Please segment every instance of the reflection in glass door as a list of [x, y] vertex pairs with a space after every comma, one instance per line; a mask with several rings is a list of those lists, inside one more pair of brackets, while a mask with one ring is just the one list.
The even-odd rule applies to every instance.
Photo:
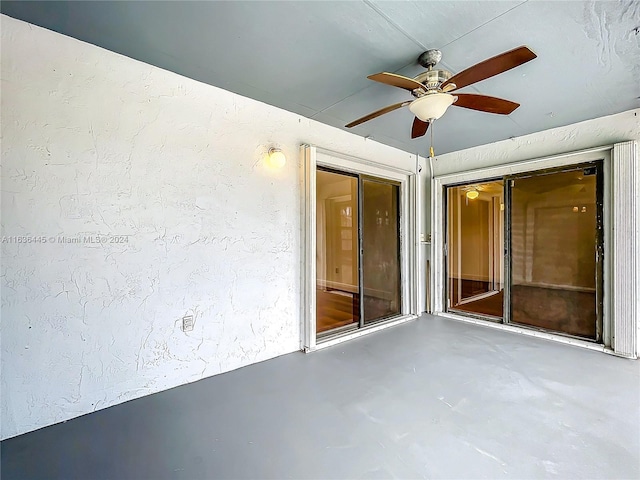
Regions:
[[504, 291], [504, 216], [503, 181], [499, 180], [468, 185], [449, 187], [447, 191], [447, 264], [448, 268], [447, 297], [448, 310], [463, 313], [494, 317], [499, 320], [503, 317]]
[[601, 340], [601, 296], [602, 266], [602, 204], [598, 199], [601, 195], [601, 163], [514, 178], [509, 181], [511, 230], [510, 235], [511, 269], [510, 293], [511, 301], [511, 322], [595, 340]]
[[359, 220], [358, 213], [358, 177], [341, 173], [318, 170], [316, 176], [317, 207], [316, 218], [316, 269], [317, 273], [316, 286], [316, 326], [317, 334], [337, 329], [346, 329], [359, 325], [360, 315], [360, 294], [358, 231]]
[[368, 324], [387, 317], [400, 314], [400, 255], [399, 232], [399, 213], [398, 206], [400, 186], [367, 178], [362, 180], [363, 192], [362, 204], [363, 220], [362, 253], [364, 298], [363, 303], [363, 323]]
[[316, 334], [332, 335], [352, 330], [399, 315], [401, 311], [400, 245], [400, 213], [399, 208], [400, 186], [390, 181], [326, 169], [318, 168], [316, 175]]

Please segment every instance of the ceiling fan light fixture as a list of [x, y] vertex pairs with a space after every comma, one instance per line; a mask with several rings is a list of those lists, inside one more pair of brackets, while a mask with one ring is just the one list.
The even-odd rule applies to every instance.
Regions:
[[467, 198], [472, 200], [478, 198], [479, 194], [479, 192], [478, 191], [474, 189], [466, 192], [466, 196]]
[[426, 95], [415, 100], [409, 105], [409, 108], [412, 113], [422, 121], [426, 122], [438, 119], [445, 113], [448, 108], [458, 98], [453, 95], [446, 93], [435, 93]]

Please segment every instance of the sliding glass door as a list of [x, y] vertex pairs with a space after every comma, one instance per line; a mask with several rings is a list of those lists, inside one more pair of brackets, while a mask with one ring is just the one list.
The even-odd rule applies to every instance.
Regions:
[[509, 193], [511, 271], [510, 280], [510, 322], [599, 341], [601, 337], [602, 233], [602, 179], [601, 163], [554, 171], [520, 176], [508, 179]]
[[446, 191], [447, 213], [446, 263], [447, 267], [446, 307], [449, 311], [505, 323], [511, 323], [597, 341], [602, 340], [602, 260], [603, 244], [602, 169], [601, 161], [554, 170], [530, 173], [495, 180], [448, 187]]
[[362, 199], [363, 222], [362, 238], [362, 269], [364, 294], [363, 303], [363, 324], [369, 324], [384, 318], [400, 314], [400, 293], [401, 289], [400, 278], [399, 208], [399, 186], [394, 184], [365, 177], [362, 181], [363, 192]]
[[360, 279], [358, 183], [357, 176], [335, 172], [318, 170], [316, 177], [317, 202], [316, 227], [317, 234], [316, 263], [316, 319], [317, 333], [358, 326], [360, 318]]
[[502, 179], [470, 185], [456, 186], [447, 188], [448, 233], [447, 251], [448, 255], [448, 295], [447, 304], [449, 310], [501, 319], [503, 315], [504, 289], [504, 218], [503, 185]]
[[354, 330], [401, 314], [400, 239], [399, 184], [385, 180], [341, 171], [318, 168], [316, 176], [316, 334], [321, 335], [331, 335]]

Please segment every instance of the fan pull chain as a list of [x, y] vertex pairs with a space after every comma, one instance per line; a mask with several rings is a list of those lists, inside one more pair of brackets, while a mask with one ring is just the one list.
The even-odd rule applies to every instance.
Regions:
[[430, 150], [430, 157], [434, 158], [435, 157], [433, 143], [433, 127], [435, 122], [433, 121], [432, 120], [430, 127], [431, 125], [430, 134], [431, 141]]

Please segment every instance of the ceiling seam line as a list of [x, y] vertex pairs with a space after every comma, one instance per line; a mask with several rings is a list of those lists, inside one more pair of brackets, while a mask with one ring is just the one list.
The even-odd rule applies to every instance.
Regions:
[[513, 125], [514, 124], [521, 130], [523, 129], [522, 125], [521, 125], [513, 118], [509, 115], [507, 115], [507, 118], [512, 121]]
[[367, 6], [373, 10], [393, 27], [411, 41], [422, 49], [425, 50], [429, 49], [419, 41], [412, 36], [401, 27], [397, 24], [388, 16], [377, 7], [372, 4], [370, 0], [362, 0]]
[[[362, 88], [355, 92], [344, 97], [332, 104], [316, 112], [311, 118], [312, 118], [319, 114], [324, 112], [329, 109], [335, 106], [345, 100], [366, 90], [370, 88], [375, 84], [371, 84]], [[409, 66], [414, 64], [414, 62], [411, 62], [395, 70], [394, 72], [397, 72]]]
[[369, 85], [351, 94], [347, 95], [347, 96], [320, 110], [315, 113], [311, 118], [314, 118], [315, 116], [325, 112], [327, 110], [331, 108], [345, 100], [353, 96], [358, 94], [371, 87], [373, 85]]
[[[322, 113], [343, 101], [368, 89], [376, 84], [371, 84], [367, 86], [360, 89], [355, 92], [344, 97], [330, 105], [316, 112], [311, 118], [312, 118], [321, 113]], [[414, 64], [414, 61], [409, 63], [393, 71], [397, 72], [409, 66]]]
[[524, 1], [502, 13], [480, 25], [476, 27], [457, 38], [449, 42], [440, 48], [444, 48], [461, 39], [492, 22], [497, 19], [509, 13], [515, 9], [523, 5], [530, 0], [524, 0]]

